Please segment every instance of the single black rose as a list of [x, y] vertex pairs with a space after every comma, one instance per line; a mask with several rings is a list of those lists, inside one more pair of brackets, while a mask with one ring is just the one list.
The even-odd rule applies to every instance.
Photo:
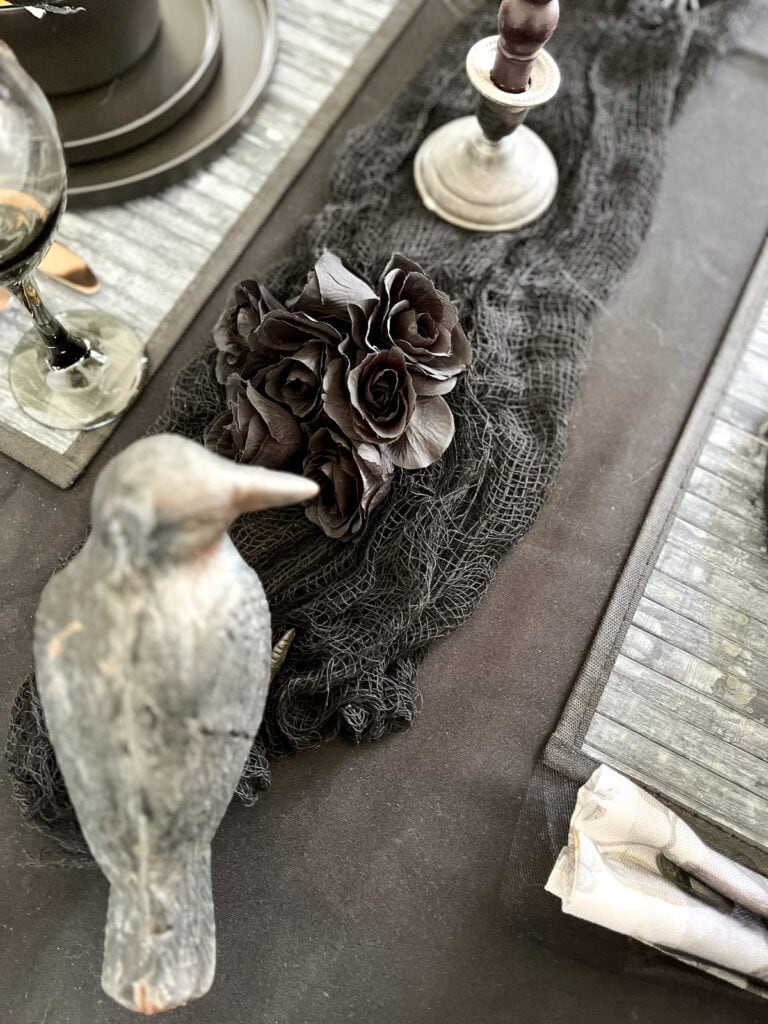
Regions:
[[310, 417], [318, 411], [321, 400], [323, 379], [325, 371], [328, 347], [325, 343], [317, 341], [309, 341], [293, 354], [287, 355], [278, 362], [273, 364], [261, 373], [259, 380], [264, 391], [268, 397], [287, 406], [296, 418], [302, 420]]
[[363, 532], [371, 512], [386, 495], [391, 481], [392, 467], [383, 450], [372, 445], [356, 445], [337, 431], [322, 425], [310, 435], [308, 451], [303, 468], [304, 475], [318, 483], [321, 493], [305, 510], [305, 515], [331, 538], [349, 540]]
[[[252, 373], [254, 360], [259, 361], [256, 331], [269, 312], [285, 309], [268, 291], [256, 281], [247, 280], [240, 283], [234, 290], [233, 300], [220, 316], [214, 328], [213, 338], [218, 351], [216, 362], [216, 375], [219, 382], [225, 385], [231, 373], [243, 374], [246, 370], [246, 364], [250, 362]], [[270, 353], [267, 362], [275, 356]]]
[[369, 345], [394, 346], [401, 348], [412, 370], [416, 392], [420, 395], [440, 395], [452, 390], [456, 378], [471, 362], [471, 349], [458, 317], [456, 308], [445, 294], [437, 289], [419, 265], [399, 254], [394, 254], [379, 281], [379, 305], [370, 322], [367, 339]]
[[301, 430], [292, 413], [259, 393], [252, 384], [233, 374], [229, 378], [226, 387], [227, 410], [210, 425], [204, 437], [205, 446], [210, 450], [240, 463], [261, 465], [274, 469], [283, 469], [298, 455], [302, 440]]
[[425, 468], [442, 456], [454, 437], [454, 421], [450, 408], [441, 396], [417, 396], [408, 363], [399, 347], [361, 355], [348, 339], [340, 347], [338, 356], [330, 359], [323, 383], [323, 405], [326, 413], [348, 437], [358, 443], [384, 444], [395, 466], [411, 470]]
[[323, 402], [326, 413], [342, 430], [347, 436], [359, 442], [375, 444], [386, 444], [399, 439], [406, 429], [413, 414], [416, 396], [404, 356], [399, 349], [393, 349], [361, 354], [348, 338], [339, 348], [338, 355], [329, 360], [323, 386]]
[[374, 315], [379, 303], [377, 293], [368, 282], [348, 269], [336, 255], [325, 251], [308, 275], [306, 286], [298, 298], [290, 304], [291, 310], [305, 313], [320, 319], [344, 324], [343, 334], [350, 333], [362, 346], [371, 319]]

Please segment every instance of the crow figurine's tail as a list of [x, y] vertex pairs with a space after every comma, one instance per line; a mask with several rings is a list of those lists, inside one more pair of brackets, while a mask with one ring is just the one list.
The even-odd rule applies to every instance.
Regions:
[[211, 885], [209, 851], [198, 851], [198, 855], [185, 865], [176, 865], [174, 873], [160, 878], [121, 878], [119, 885], [111, 886], [105, 941], [102, 983], [105, 992], [123, 1006], [133, 1011], [149, 1015], [181, 1006], [205, 994], [211, 986], [215, 970], [215, 929]]

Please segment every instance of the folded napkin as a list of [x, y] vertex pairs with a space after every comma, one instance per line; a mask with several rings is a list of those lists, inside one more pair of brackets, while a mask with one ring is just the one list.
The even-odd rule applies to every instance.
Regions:
[[568, 844], [561, 852], [545, 888], [562, 900], [562, 911], [640, 940], [734, 984], [768, 995], [768, 911], [768, 879], [712, 850], [674, 812], [619, 773], [602, 764], [579, 791], [570, 826]]

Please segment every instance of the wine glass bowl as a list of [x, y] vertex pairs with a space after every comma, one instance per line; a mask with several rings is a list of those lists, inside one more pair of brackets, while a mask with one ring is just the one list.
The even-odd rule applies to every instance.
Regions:
[[66, 184], [66, 165], [52, 112], [39, 87], [26, 75], [8, 47], [0, 41], [0, 213], [0, 285], [36, 268], [58, 223], [63, 209]]
[[8, 288], [32, 317], [34, 327], [23, 336], [11, 356], [9, 371], [10, 388], [22, 409], [35, 420], [53, 428], [85, 430], [112, 422], [136, 397], [148, 366], [144, 343], [132, 327], [100, 309], [77, 310], [54, 316], [46, 307], [31, 276], [47, 250], [62, 215], [66, 199], [66, 165], [53, 114], [41, 89], [23, 70], [8, 47], [0, 41], [0, 285]]

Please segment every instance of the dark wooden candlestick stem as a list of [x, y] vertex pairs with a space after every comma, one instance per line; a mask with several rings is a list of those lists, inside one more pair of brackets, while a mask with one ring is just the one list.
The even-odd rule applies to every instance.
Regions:
[[537, 56], [554, 32], [559, 20], [559, 0], [503, 0], [500, 7], [498, 21], [499, 34], [496, 56], [491, 75], [492, 82], [503, 91], [514, 93], [525, 92], [529, 85], [532, 68]]

